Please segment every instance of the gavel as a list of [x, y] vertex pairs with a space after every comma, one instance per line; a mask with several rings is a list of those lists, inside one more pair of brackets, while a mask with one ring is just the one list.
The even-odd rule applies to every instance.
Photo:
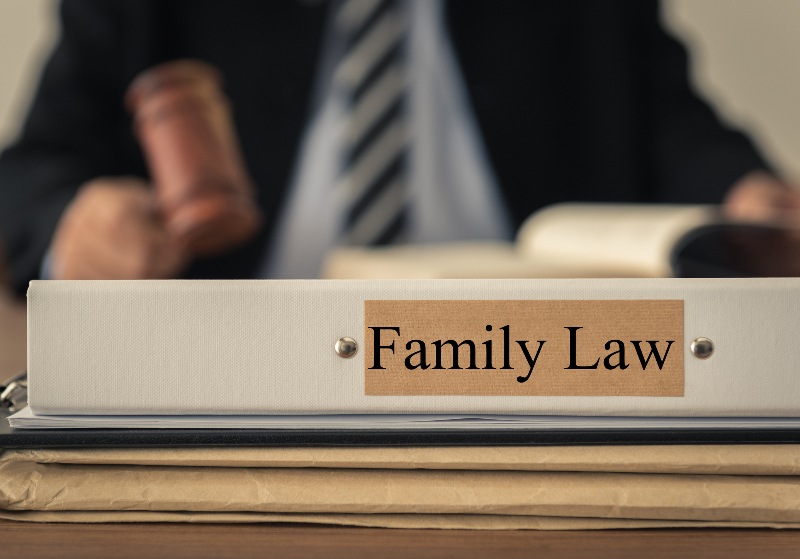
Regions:
[[190, 257], [212, 256], [243, 243], [257, 232], [261, 223], [261, 213], [256, 203], [253, 183], [245, 167], [234, 126], [229, 102], [222, 90], [222, 78], [216, 68], [203, 62], [191, 60], [180, 60], [159, 65], [147, 70], [135, 78], [127, 90], [125, 104], [133, 116], [135, 134], [140, 142], [155, 187], [158, 210], [163, 219], [168, 233]]

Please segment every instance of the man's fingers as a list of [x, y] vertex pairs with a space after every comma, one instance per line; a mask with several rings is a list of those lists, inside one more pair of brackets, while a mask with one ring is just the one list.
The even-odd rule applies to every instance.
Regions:
[[117, 179], [99, 179], [84, 186], [59, 223], [52, 249], [53, 276], [59, 279], [150, 279], [176, 277], [187, 263], [187, 259], [170, 238], [155, 210], [156, 206], [153, 191], [140, 179], [121, 178]]
[[735, 220], [763, 223], [771, 223], [783, 225], [789, 227], [800, 227], [800, 193], [771, 176], [759, 173], [747, 176], [734, 186], [726, 197], [722, 207], [726, 216]]

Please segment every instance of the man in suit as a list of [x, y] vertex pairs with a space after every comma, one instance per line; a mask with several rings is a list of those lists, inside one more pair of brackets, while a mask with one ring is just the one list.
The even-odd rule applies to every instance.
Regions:
[[[294, 1], [273, 2], [178, 0], [64, 0], [61, 10], [63, 34], [46, 67], [20, 138], [0, 158], [0, 237], [5, 245], [13, 284], [20, 293], [39, 274], [48, 251], [51, 278], [254, 277], [284, 265], [279, 254], [298, 253], [297, 244], [280, 245], [291, 230], [280, 218], [302, 212], [295, 207], [304, 190], [302, 172], [323, 155], [313, 153], [314, 130], [333, 94], [325, 73], [335, 72], [337, 61], [324, 61], [342, 2]], [[746, 136], [723, 125], [689, 87], [685, 49], [661, 29], [656, 0], [530, 2], [513, 0], [433, 2], [409, 0], [412, 44], [430, 43], [433, 55], [442, 55], [433, 77], [444, 75], [415, 107], [428, 106], [432, 115], [462, 101], [462, 111], [436, 125], [429, 135], [466, 139], [462, 160], [444, 164], [453, 173], [471, 160], [480, 184], [451, 221], [458, 226], [470, 220], [469, 200], [499, 200], [491, 222], [474, 236], [503, 236], [538, 208], [561, 201], [720, 202], [728, 194], [728, 208], [736, 215], [767, 214], [798, 207], [795, 194], [769, 173], [768, 166]], [[131, 131], [131, 118], [121, 103], [126, 89], [137, 74], [162, 62], [183, 58], [202, 59], [222, 69], [247, 166], [258, 188], [257, 199], [265, 215], [265, 226], [256, 238], [222, 256], [193, 260], [175, 248], [152, 211], [152, 194], [142, 153]], [[445, 234], [408, 236], [415, 241], [448, 240]], [[359, 0], [362, 9], [384, 9], [377, 0]], [[427, 144], [442, 151], [442, 158], [453, 157], [448, 147]], [[440, 23], [419, 34], [436, 15]], [[308, 252], [326, 250], [326, 240]], [[422, 156], [414, 165], [426, 165]]]

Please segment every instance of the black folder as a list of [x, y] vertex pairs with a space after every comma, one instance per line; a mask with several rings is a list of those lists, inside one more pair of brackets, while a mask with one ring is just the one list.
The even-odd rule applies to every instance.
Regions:
[[14, 406], [24, 405], [27, 388], [26, 376], [22, 373], [0, 386], [0, 448], [123, 448], [188, 447], [308, 447], [469, 446], [576, 445], [731, 444], [787, 444], [800, 443], [800, 429], [683, 428], [679, 429], [512, 429], [473, 429], [468, 431], [443, 427], [410, 430], [392, 429], [186, 429], [13, 429], [6, 418], [14, 412]]
[[313, 447], [464, 446], [555, 445], [752, 444], [800, 444], [800, 429], [680, 429], [672, 430], [626, 429], [580, 430], [487, 429], [467, 431], [443, 428], [434, 428], [422, 430], [348, 429], [120, 429], [11, 429], [6, 419], [8, 412], [4, 411], [0, 413], [0, 448], [109, 448], [182, 447]]

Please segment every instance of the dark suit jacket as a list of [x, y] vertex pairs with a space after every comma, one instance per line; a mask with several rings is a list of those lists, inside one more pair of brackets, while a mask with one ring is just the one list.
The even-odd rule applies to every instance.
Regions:
[[[737, 178], [766, 164], [743, 135], [722, 126], [710, 109], [690, 91], [685, 50], [661, 30], [655, 0], [554, 1], [460, 0], [447, 4], [447, 19], [470, 97], [508, 208], [517, 224], [536, 209], [558, 201], [716, 202]], [[312, 87], [328, 5], [323, 1], [65, 0], [62, 6], [63, 35], [47, 65], [20, 139], [0, 157], [0, 236], [4, 240], [13, 283], [20, 292], [35, 277], [61, 212], [80, 184], [99, 175], [147, 175], [142, 156], [131, 133], [131, 121], [122, 104], [123, 93], [135, 74], [160, 62], [185, 57], [203, 59], [223, 69], [248, 167], [259, 188], [259, 201], [267, 215], [267, 226], [259, 238], [230, 254], [193, 265], [189, 277], [249, 277], [254, 273], [285, 197], [289, 175], [310, 109]]]

